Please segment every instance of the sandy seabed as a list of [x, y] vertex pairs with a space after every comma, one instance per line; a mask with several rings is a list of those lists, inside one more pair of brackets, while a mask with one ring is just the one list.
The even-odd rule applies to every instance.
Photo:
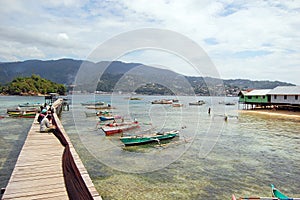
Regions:
[[289, 111], [281, 110], [276, 110], [260, 109], [252, 110], [239, 110], [240, 113], [247, 113], [260, 114], [272, 116], [281, 117], [287, 118], [286, 117], [290, 118], [299, 119], [300, 121], [300, 112]]

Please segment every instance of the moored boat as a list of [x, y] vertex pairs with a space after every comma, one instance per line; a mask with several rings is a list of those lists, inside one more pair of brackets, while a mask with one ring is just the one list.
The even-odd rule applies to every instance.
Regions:
[[125, 131], [137, 128], [139, 128], [139, 124], [136, 120], [135, 122], [127, 122], [117, 123], [113, 123], [107, 124], [101, 127], [101, 128], [104, 132], [106, 136], [107, 136], [119, 133], [123, 133]]
[[165, 132], [158, 132], [151, 134], [144, 134], [132, 136], [124, 136], [120, 138], [120, 139], [124, 145], [128, 146], [133, 145], [137, 145], [154, 142], [160, 142], [161, 140], [165, 140], [174, 138], [174, 137], [178, 136], [179, 131], [175, 130], [171, 131]]
[[15, 117], [28, 118], [35, 118], [36, 112], [32, 111], [34, 112], [25, 112], [19, 111], [21, 112], [10, 112], [7, 114], [11, 117]]
[[113, 109], [115, 108], [110, 105], [104, 106], [105, 105], [101, 106], [86, 106], [87, 109], [104, 110], [107, 109]]
[[205, 102], [206, 101], [200, 100], [196, 102], [192, 102], [188, 104], [190, 105], [196, 105], [197, 106], [205, 104]]
[[175, 107], [183, 107], [183, 104], [177, 103], [173, 103], [172, 106]]
[[100, 101], [89, 101], [81, 103], [82, 106], [100, 106], [106, 104], [104, 102]]
[[37, 107], [44, 106], [40, 103], [27, 103], [29, 102], [22, 104], [17, 105], [20, 107]]
[[122, 117], [118, 115], [115, 116], [107, 115], [106, 116], [102, 115], [103, 116], [99, 116], [100, 121], [107, 121], [112, 120], [121, 119]]
[[293, 199], [291, 198], [290, 198], [285, 195], [276, 188], [275, 187], [272, 183], [271, 186], [272, 192], [272, 196], [280, 199]]
[[161, 99], [163, 100], [155, 100], [150, 103], [154, 104], [171, 104], [174, 102], [171, 100]]

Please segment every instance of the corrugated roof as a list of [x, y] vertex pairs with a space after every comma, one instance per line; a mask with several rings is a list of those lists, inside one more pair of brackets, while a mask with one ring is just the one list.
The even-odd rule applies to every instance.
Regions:
[[275, 88], [269, 92], [267, 93], [270, 95], [300, 95], [300, 86], [279, 86]]
[[262, 96], [267, 95], [268, 92], [270, 92], [270, 89], [256, 89], [258, 90], [253, 90], [250, 92], [245, 94], [245, 96]]

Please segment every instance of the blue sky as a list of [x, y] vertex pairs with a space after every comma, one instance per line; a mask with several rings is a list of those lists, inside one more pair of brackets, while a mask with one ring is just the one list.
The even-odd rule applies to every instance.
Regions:
[[[245, 78], [255, 80], [276, 80], [290, 82], [300, 85], [300, 1], [294, 0], [279, 1], [273, 0], [242, 1], [224, 0], [211, 1], [207, 0], [198, 1], [194, 0], [175, 0], [171, 1], [161, 0], [152, 1], [146, 0], [103, 1], [71, 0], [45, 0], [41, 1], [33, 0], [1, 0], [0, 5], [0, 62], [17, 61], [31, 59], [58, 59], [64, 57], [78, 59], [86, 59], [102, 43], [122, 33], [144, 28], [154, 28], [176, 32], [187, 37], [199, 45], [213, 62], [221, 78], [227, 79], [232, 78]], [[175, 56], [161, 51], [138, 51], [120, 55], [120, 60], [127, 62], [138, 62], [149, 64], [159, 65], [187, 75], [206, 75], [197, 73], [186, 62]], [[130, 45], [130, 40], [119, 45]]]

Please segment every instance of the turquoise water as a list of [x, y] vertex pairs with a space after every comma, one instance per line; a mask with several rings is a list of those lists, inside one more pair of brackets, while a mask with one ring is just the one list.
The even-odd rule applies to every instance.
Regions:
[[[238, 113], [238, 106], [226, 106], [218, 103], [223, 98], [195, 97], [177, 97], [185, 106], [181, 108], [174, 108], [169, 105], [153, 105], [149, 102], [165, 97], [143, 96], [141, 101], [130, 101], [124, 96], [107, 96], [79, 95], [73, 97], [73, 104], [69, 112], [63, 112], [62, 121], [65, 129], [91, 176], [98, 191], [104, 199], [230, 199], [232, 192], [238, 197], [243, 196], [270, 196], [270, 184], [272, 183], [289, 196], [300, 197], [299, 183], [300, 171], [299, 165], [300, 161], [300, 121], [295, 119], [274, 117], [249, 113]], [[86, 118], [84, 112], [95, 112], [81, 106], [79, 102], [85, 102], [94, 98], [108, 102], [117, 108], [111, 111], [115, 114], [122, 114], [128, 120], [137, 119], [141, 125], [141, 129], [129, 132], [128, 134], [138, 134], [146, 131], [180, 129], [180, 136], [162, 145], [154, 144], [137, 147], [124, 148], [117, 136], [111, 137], [105, 137], [103, 131], [95, 128], [97, 117]], [[28, 130], [33, 120], [27, 119], [14, 119], [6, 118], [0, 120], [1, 162], [1, 187], [5, 186], [5, 180], [9, 179], [9, 175]], [[4, 110], [8, 103], [25, 102], [22, 98], [0, 97], [1, 104], [0, 115], [4, 114]], [[203, 98], [207, 103], [201, 107], [187, 105], [188, 103]], [[238, 98], [229, 98], [225, 100], [236, 102]], [[224, 122], [224, 114], [228, 115], [228, 121]], [[210, 106], [213, 112], [209, 115], [207, 111]], [[10, 160], [9, 165], [6, 160]]]

